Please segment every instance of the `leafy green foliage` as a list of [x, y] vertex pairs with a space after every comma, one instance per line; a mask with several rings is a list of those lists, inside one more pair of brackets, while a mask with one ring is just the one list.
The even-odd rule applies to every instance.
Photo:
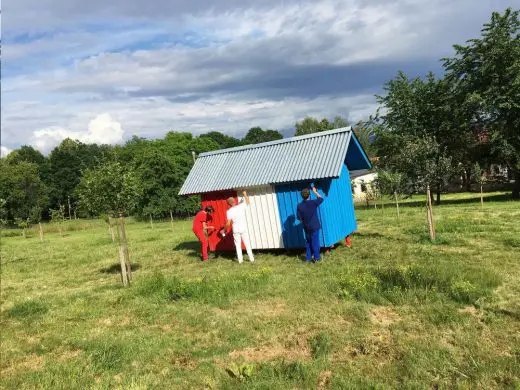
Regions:
[[376, 169], [377, 176], [375, 180], [374, 179], [375, 184], [381, 193], [385, 195], [400, 195], [406, 192], [406, 184], [404, 180], [404, 175], [399, 172], [381, 169]]
[[502, 14], [497, 12], [493, 13], [489, 22], [484, 25], [480, 38], [470, 40], [464, 45], [454, 45], [455, 57], [444, 59], [444, 65], [447, 71], [447, 78], [453, 86], [453, 93], [457, 100], [457, 105], [461, 107], [467, 119], [479, 129], [484, 129], [491, 144], [491, 152], [497, 162], [506, 164], [514, 172], [516, 179], [516, 187], [513, 195], [520, 198], [520, 137], [519, 133], [520, 123], [520, 47], [520, 11], [509, 8]]
[[234, 147], [241, 146], [242, 144], [241, 140], [221, 133], [216, 131], [212, 131], [201, 135], [202, 136], [198, 137], [202, 139], [207, 138], [216, 143], [219, 149], [231, 148]]
[[453, 131], [454, 122], [453, 111], [450, 106], [449, 89], [447, 84], [443, 79], [438, 79], [430, 72], [425, 79], [418, 78], [410, 79], [401, 71], [396, 78], [385, 84], [386, 96], [378, 96], [378, 102], [387, 110], [379, 119], [378, 134], [375, 144], [380, 160], [380, 164], [383, 168], [402, 173], [413, 186], [415, 190], [424, 190], [427, 185], [435, 186], [439, 191], [454, 172], [453, 151], [462, 145], [464, 141], [464, 136]]
[[109, 213], [113, 215], [132, 212], [142, 191], [142, 188], [135, 172], [128, 169], [118, 162], [109, 162], [96, 169], [90, 169], [86, 170], [76, 190], [76, 193], [82, 205], [91, 212], [96, 214]]
[[22, 231], [23, 236], [26, 237], [26, 230], [30, 225], [30, 219], [15, 218], [15, 223]]
[[8, 164], [4, 159], [0, 159], [0, 199], [3, 199], [4, 218], [8, 221], [21, 220], [28, 220], [31, 222], [35, 222], [39, 221], [42, 212], [47, 203], [48, 197], [48, 190], [40, 178], [38, 172], [38, 167], [36, 164], [23, 161], [15, 164]]
[[254, 144], [272, 141], [278, 140], [283, 138], [283, 135], [277, 131], [273, 130], [268, 130], [270, 129], [264, 130], [259, 127], [252, 127], [246, 134], [242, 141], [242, 144], [246, 145], [250, 144]]
[[255, 367], [253, 364], [244, 363], [240, 364], [232, 363], [226, 368], [226, 372], [233, 378], [242, 381], [244, 381], [252, 377], [254, 373]]
[[52, 223], [56, 224], [60, 224], [64, 221], [65, 217], [65, 206], [61, 204], [58, 208], [50, 210], [51, 222]]
[[487, 183], [487, 178], [485, 172], [480, 166], [480, 165], [477, 161], [473, 166], [472, 175], [473, 173], [473, 179], [474, 179], [476, 183], [482, 186]]
[[325, 118], [319, 120], [315, 118], [307, 116], [302, 121], [296, 122], [295, 127], [295, 136], [310, 134], [323, 131], [336, 129], [349, 126], [350, 124], [348, 120], [342, 117], [338, 116], [334, 118], [332, 122]]
[[51, 221], [50, 221], [52, 225], [56, 226], [59, 231], [61, 236], [63, 230], [65, 218], [65, 207], [64, 205], [60, 205], [55, 209], [50, 209], [49, 212]]
[[49, 160], [45, 158], [42, 153], [32, 147], [33, 146], [24, 145], [17, 149], [12, 151], [6, 158], [6, 162], [10, 164], [16, 164], [24, 162], [35, 164], [38, 166], [38, 173], [41, 179], [44, 183], [48, 182], [50, 171], [50, 167]]
[[49, 155], [50, 175], [48, 184], [51, 190], [50, 206], [55, 207], [60, 204], [67, 204], [69, 197], [74, 206], [77, 200], [75, 190], [81, 179], [84, 170], [93, 168], [108, 161], [114, 160], [113, 147], [107, 145], [85, 144], [77, 140], [65, 139], [62, 143], [53, 150]]

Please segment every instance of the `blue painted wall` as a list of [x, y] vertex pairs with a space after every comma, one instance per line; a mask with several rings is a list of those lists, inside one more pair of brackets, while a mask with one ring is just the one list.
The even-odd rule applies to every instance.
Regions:
[[[319, 209], [319, 215], [322, 228], [320, 235], [320, 246], [325, 247], [330, 247], [357, 229], [348, 168], [344, 164], [340, 177], [335, 179], [322, 179], [314, 183], [318, 191], [325, 199]], [[302, 200], [300, 192], [303, 188], [309, 187], [311, 183], [306, 181], [275, 186], [282, 228], [282, 235], [285, 248], [301, 248], [305, 247], [303, 227], [296, 217], [297, 206]], [[310, 198], [315, 198], [313, 193]]]

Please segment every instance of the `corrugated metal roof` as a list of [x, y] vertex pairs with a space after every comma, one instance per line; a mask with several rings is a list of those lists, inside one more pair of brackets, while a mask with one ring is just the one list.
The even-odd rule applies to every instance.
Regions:
[[352, 133], [350, 127], [263, 143], [209, 152], [200, 154], [181, 189], [179, 195], [185, 195], [271, 184], [275, 184], [306, 180], [312, 180], [339, 176], [343, 165]]
[[352, 180], [355, 179], [359, 177], [374, 173], [372, 170], [368, 169], [362, 169], [360, 170], [353, 170], [349, 172], [351, 181]]

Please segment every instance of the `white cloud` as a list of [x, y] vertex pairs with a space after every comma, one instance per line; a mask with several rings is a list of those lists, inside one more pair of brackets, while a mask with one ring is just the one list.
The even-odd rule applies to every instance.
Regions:
[[12, 152], [12, 149], [9, 148], [4, 146], [0, 146], [0, 157], [5, 157]]
[[[423, 74], [439, 65], [438, 58], [451, 53], [451, 45], [477, 35], [482, 23], [488, 19], [491, 11], [503, 7], [507, 0], [484, 1], [414, 0], [301, 0], [271, 1], [235, 0], [147, 1], [145, 6], [134, 0], [93, 0], [87, 3], [79, 0], [40, 0], [16, 0], [10, 4], [10, 18], [4, 26], [6, 62], [2, 82], [2, 139], [11, 148], [29, 142], [46, 152], [67, 136], [84, 142], [117, 143], [124, 139], [125, 133], [158, 138], [169, 130], [191, 131], [195, 134], [215, 130], [234, 135], [242, 135], [252, 125], [286, 130], [305, 115], [325, 116], [348, 115], [359, 120], [375, 108], [374, 93], [380, 92], [383, 82], [394, 76], [397, 70], [410, 64], [412, 74]], [[25, 42], [31, 31], [44, 31], [36, 39]], [[21, 39], [8, 40], [20, 33]]]
[[109, 114], [105, 113], [97, 116], [89, 122], [88, 130], [84, 132], [78, 131], [73, 131], [69, 129], [53, 127], [41, 129], [34, 131], [29, 143], [43, 152], [47, 152], [62, 141], [67, 138], [75, 139], [85, 143], [112, 144], [123, 142], [124, 131], [120, 123], [114, 120]]

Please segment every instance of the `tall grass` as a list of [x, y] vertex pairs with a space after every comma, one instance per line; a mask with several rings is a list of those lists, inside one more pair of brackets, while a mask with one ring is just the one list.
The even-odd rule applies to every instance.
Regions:
[[490, 296], [494, 288], [501, 284], [501, 278], [496, 272], [450, 263], [442, 263], [434, 265], [417, 264], [409, 266], [388, 266], [354, 271], [350, 271], [339, 280], [340, 295], [344, 298], [352, 298], [376, 304], [405, 304], [411, 301], [420, 302], [433, 301], [446, 298], [460, 303], [477, 305], [480, 299]]

